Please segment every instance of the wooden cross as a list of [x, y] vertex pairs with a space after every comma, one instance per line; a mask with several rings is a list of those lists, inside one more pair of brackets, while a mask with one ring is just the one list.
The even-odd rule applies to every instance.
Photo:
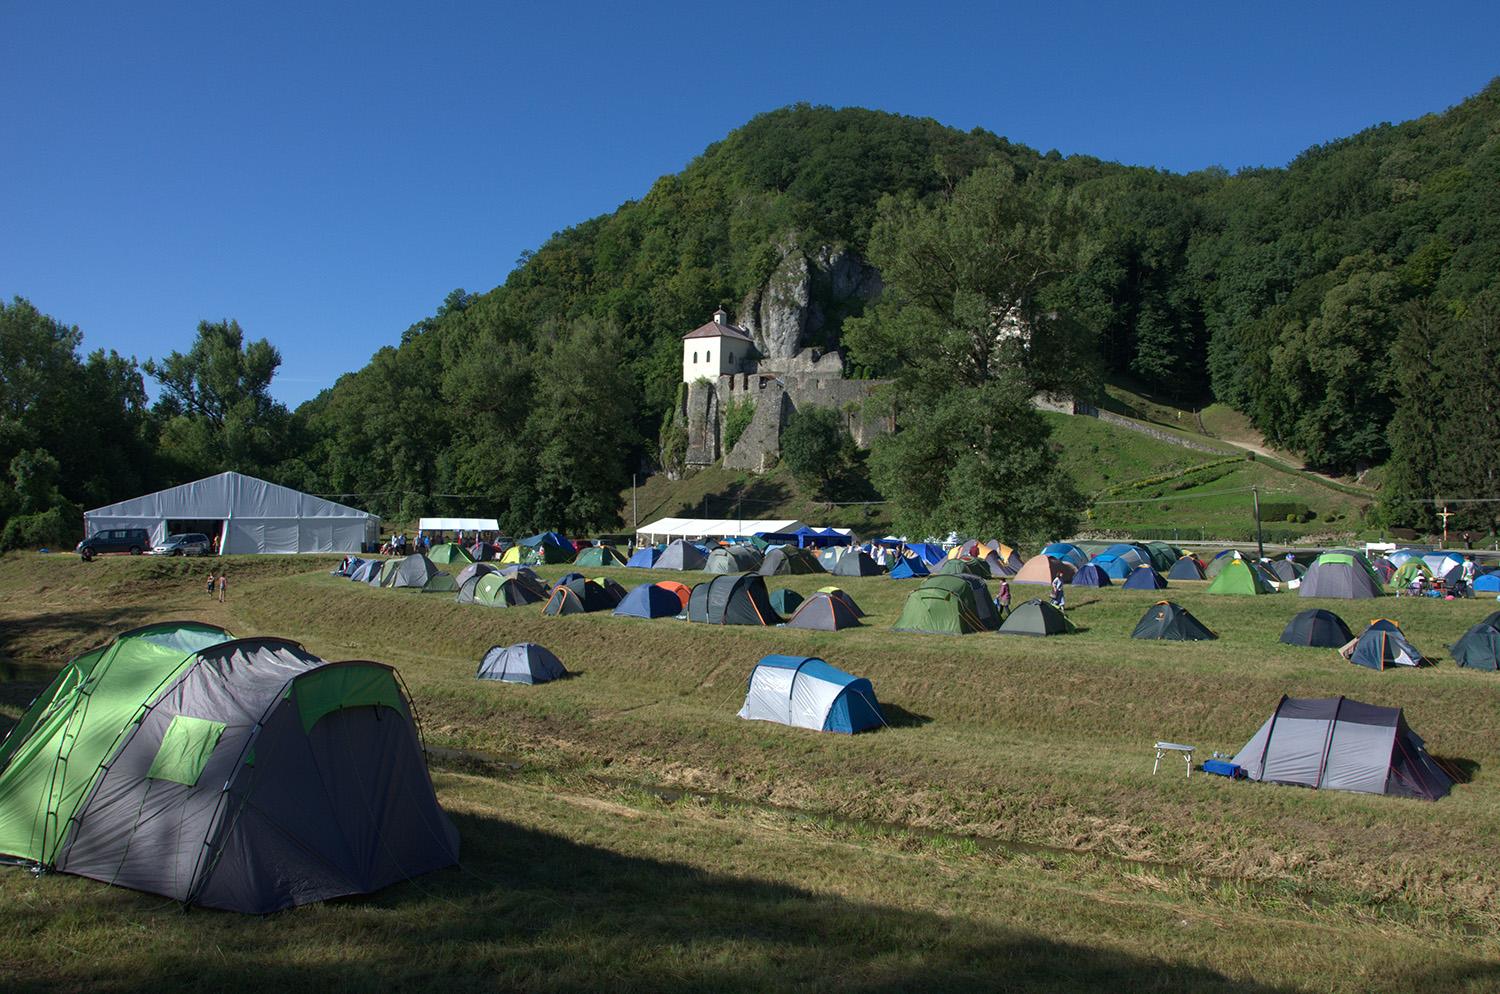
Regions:
[[1442, 511], [1438, 512], [1438, 516], [1442, 518], [1443, 528], [1443, 545], [1446, 549], [1448, 542], [1448, 519], [1457, 512], [1450, 512], [1444, 504]]

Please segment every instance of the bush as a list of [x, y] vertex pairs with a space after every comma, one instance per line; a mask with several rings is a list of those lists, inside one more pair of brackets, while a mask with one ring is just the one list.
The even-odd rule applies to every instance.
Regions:
[[0, 549], [7, 550], [29, 548], [71, 549], [76, 542], [78, 531], [76, 510], [60, 507], [54, 507], [46, 511], [12, 517], [0, 533]]
[[755, 411], [754, 403], [748, 399], [730, 402], [725, 409], [723, 417], [723, 450], [726, 455], [734, 448], [753, 419]]

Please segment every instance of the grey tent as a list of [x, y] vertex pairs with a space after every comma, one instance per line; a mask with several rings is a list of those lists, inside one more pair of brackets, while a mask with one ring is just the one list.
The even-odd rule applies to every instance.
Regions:
[[546, 682], [567, 676], [567, 671], [555, 654], [540, 645], [528, 642], [509, 646], [493, 646], [482, 657], [475, 678], [525, 684], [534, 684]]
[[349, 573], [349, 579], [354, 582], [360, 582], [373, 585], [378, 585], [384, 562], [380, 560], [364, 560]]
[[1387, 619], [1376, 619], [1358, 637], [1348, 658], [1354, 664], [1381, 671], [1394, 666], [1418, 667], [1431, 663], [1406, 638], [1399, 625]]
[[822, 573], [826, 571], [816, 557], [807, 550], [789, 546], [781, 546], [770, 549], [766, 554], [758, 571], [762, 576]]
[[690, 621], [724, 625], [775, 625], [783, 622], [782, 617], [772, 608], [763, 578], [755, 574], [731, 574], [716, 577], [707, 583], [698, 585], [691, 594], [688, 613]]
[[1459, 667], [1493, 672], [1500, 668], [1500, 631], [1487, 619], [1470, 628], [1450, 649], [1453, 658]]
[[758, 551], [748, 546], [736, 545], [715, 549], [707, 556], [703, 568], [706, 572], [718, 574], [727, 574], [751, 572], [761, 569], [762, 557]]
[[1204, 640], [1214, 640], [1218, 637], [1186, 609], [1170, 601], [1159, 601], [1146, 610], [1132, 633], [1132, 639], [1193, 641]]
[[1063, 612], [1048, 602], [1038, 599], [1034, 599], [1014, 609], [998, 629], [999, 634], [1008, 635], [1045, 636], [1068, 634], [1077, 630]]
[[804, 601], [801, 594], [789, 588], [778, 588], [770, 593], [769, 599], [773, 609], [784, 616], [788, 616], [795, 612], [798, 607]]
[[326, 663], [292, 642], [269, 637], [222, 642], [194, 652], [127, 730], [70, 823], [55, 866], [64, 871], [202, 906], [259, 914], [344, 895], [366, 893], [457, 862], [458, 834], [437, 804], [409, 703], [392, 668], [373, 662]]
[[806, 599], [786, 623], [787, 627], [827, 631], [836, 631], [851, 627], [857, 627], [862, 624], [847, 600], [830, 593], [819, 592]]
[[458, 572], [455, 578], [455, 585], [461, 589], [472, 578], [476, 578], [486, 573], [499, 572], [499, 567], [490, 562], [476, 561], [466, 566]]
[[831, 572], [835, 575], [847, 577], [852, 576], [874, 576], [882, 574], [884, 570], [863, 550], [851, 547], [845, 550], [838, 560]]
[[1342, 697], [1319, 699], [1296, 699], [1283, 696], [1275, 711], [1233, 759], [1251, 780], [1436, 800], [1450, 792], [1452, 780], [1426, 752], [1423, 741], [1407, 726], [1401, 709], [1369, 705]]
[[[435, 564], [424, 555], [416, 554], [396, 560], [388, 561], [386, 568], [382, 573], [381, 586], [391, 588], [401, 588], [423, 590], [445, 589], [450, 592], [457, 589], [449, 575], [439, 570]], [[433, 585], [439, 576], [447, 578], [448, 583]]]
[[1365, 599], [1382, 596], [1379, 584], [1372, 571], [1350, 553], [1325, 553], [1317, 558], [1302, 577], [1298, 593], [1303, 597], [1313, 597], [1351, 599]]
[[685, 571], [702, 570], [706, 562], [706, 555], [694, 545], [683, 540], [676, 540], [668, 545], [657, 560], [654, 568]]

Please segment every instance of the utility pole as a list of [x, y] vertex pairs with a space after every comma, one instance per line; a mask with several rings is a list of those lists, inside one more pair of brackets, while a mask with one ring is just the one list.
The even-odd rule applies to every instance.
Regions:
[[633, 531], [638, 530], [638, 512], [636, 491], [637, 485], [637, 473], [632, 473], [632, 515]]
[[1264, 559], [1264, 553], [1263, 534], [1261, 524], [1261, 517], [1258, 496], [1258, 489], [1252, 486], [1252, 497], [1257, 539], [1258, 553], [1258, 559]]

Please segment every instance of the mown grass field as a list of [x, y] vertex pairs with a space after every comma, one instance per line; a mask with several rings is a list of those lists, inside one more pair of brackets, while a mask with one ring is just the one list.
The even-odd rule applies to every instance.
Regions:
[[[429, 745], [449, 749], [433, 762], [440, 797], [462, 830], [463, 866], [373, 895], [256, 919], [176, 908], [167, 901], [63, 876], [0, 871], [0, 988], [8, 990], [391, 989], [696, 990], [1149, 990], [1484, 991], [1500, 989], [1500, 679], [1454, 668], [1444, 649], [1495, 602], [1324, 602], [1357, 628], [1379, 612], [1399, 619], [1416, 645], [1442, 663], [1420, 671], [1375, 673], [1275, 641], [1287, 618], [1313, 602], [1293, 596], [1215, 597], [1188, 583], [1166, 591], [1222, 635], [1217, 643], [1133, 643], [1127, 634], [1156, 595], [1107, 589], [1068, 593], [1077, 635], [1043, 640], [889, 632], [911, 585], [882, 578], [838, 579], [869, 614], [866, 627], [839, 633], [721, 627], [456, 605], [450, 596], [375, 590], [327, 576], [328, 562], [311, 559], [230, 560], [230, 602], [205, 600], [202, 563], [16, 555], [0, 558], [3, 717], [16, 717], [49, 669], [116, 630], [165, 617], [203, 618], [242, 634], [284, 634], [327, 658], [374, 658], [398, 665], [417, 699]], [[1285, 693], [1400, 705], [1430, 750], [1470, 775], [1438, 804], [1183, 776], [1180, 763], [1153, 777], [1151, 744], [1160, 737], [1231, 752], [1246, 741]], [[872, 680], [892, 727], [851, 738], [736, 719], [748, 671], [759, 656], [775, 651], [817, 655]], [[543, 687], [477, 684], [471, 674], [485, 647], [528, 639], [547, 645], [578, 675]], [[683, 574], [601, 569], [628, 584]], [[797, 577], [773, 581], [808, 593], [831, 578]]]

